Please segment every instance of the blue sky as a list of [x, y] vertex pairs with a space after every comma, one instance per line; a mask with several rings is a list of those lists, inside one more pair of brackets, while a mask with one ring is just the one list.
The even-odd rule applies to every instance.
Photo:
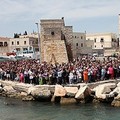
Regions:
[[28, 31], [28, 33], [30, 33], [37, 30], [36, 22], [39, 22], [40, 19], [47, 19], [51, 18], [56, 19], [63, 17], [65, 18], [65, 24], [68, 25], [73, 26], [73, 31], [76, 32], [82, 32], [86, 31], [88, 33], [110, 32], [118, 33], [118, 14], [120, 14], [120, 0], [0, 0], [0, 36], [11, 37], [13, 37], [14, 32], [15, 33], [24, 33], [24, 31]]

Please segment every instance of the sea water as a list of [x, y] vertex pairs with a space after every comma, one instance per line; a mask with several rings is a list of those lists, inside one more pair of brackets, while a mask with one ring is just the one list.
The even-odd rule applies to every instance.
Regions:
[[120, 120], [120, 108], [113, 107], [107, 104], [81, 104], [63, 105], [50, 103], [44, 102], [25, 102], [20, 100], [1, 97], [0, 98], [0, 120]]

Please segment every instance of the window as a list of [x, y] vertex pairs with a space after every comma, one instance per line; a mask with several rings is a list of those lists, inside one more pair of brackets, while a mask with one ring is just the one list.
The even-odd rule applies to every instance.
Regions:
[[78, 43], [76, 43], [76, 49], [78, 49]]
[[0, 42], [0, 46], [3, 46], [3, 42]]
[[76, 36], [75, 37], [76, 39]]
[[51, 33], [52, 36], [55, 34], [53, 30]]
[[100, 46], [103, 47], [103, 45]]
[[36, 42], [32, 41], [32, 45], [33, 44]]
[[94, 47], [96, 48], [96, 44]]
[[12, 40], [12, 45], [14, 45], [14, 42]]
[[38, 44], [38, 39], [36, 39], [35, 42], [35, 44]]
[[28, 48], [23, 48], [23, 52], [24, 51], [28, 50]]
[[94, 38], [94, 42], [96, 42], [96, 38]]
[[20, 48], [16, 48], [17, 51], [20, 51]]
[[112, 42], [116, 42], [116, 39], [112, 38]]
[[38, 50], [39, 52], [39, 48], [35, 48], [36, 53]]
[[26, 45], [26, 41], [24, 41], [24, 45]]
[[102, 38], [101, 37], [100, 42], [104, 42], [104, 38]]
[[33, 53], [33, 51], [28, 51], [28, 53]]
[[78, 46], [78, 43], [76, 43], [76, 46]]
[[17, 45], [19, 45], [19, 41], [17, 41]]
[[30, 50], [32, 50], [34, 48], [30, 46], [29, 49]]
[[83, 47], [83, 43], [81, 43], [81, 47]]
[[7, 42], [4, 42], [4, 46], [8, 46]]
[[83, 39], [83, 36], [81, 36], [81, 39]]

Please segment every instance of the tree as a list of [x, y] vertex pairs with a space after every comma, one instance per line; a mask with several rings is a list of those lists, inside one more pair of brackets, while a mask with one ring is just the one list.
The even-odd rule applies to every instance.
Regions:
[[19, 38], [19, 34], [15, 33], [14, 34], [14, 38]]
[[27, 35], [27, 31], [26, 32], [25, 30], [24, 35]]

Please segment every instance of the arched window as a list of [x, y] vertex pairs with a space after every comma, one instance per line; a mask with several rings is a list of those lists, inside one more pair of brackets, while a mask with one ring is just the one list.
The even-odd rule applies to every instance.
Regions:
[[0, 42], [0, 46], [3, 46], [3, 42]]
[[4, 42], [4, 46], [8, 46], [8, 43], [6, 42]]

